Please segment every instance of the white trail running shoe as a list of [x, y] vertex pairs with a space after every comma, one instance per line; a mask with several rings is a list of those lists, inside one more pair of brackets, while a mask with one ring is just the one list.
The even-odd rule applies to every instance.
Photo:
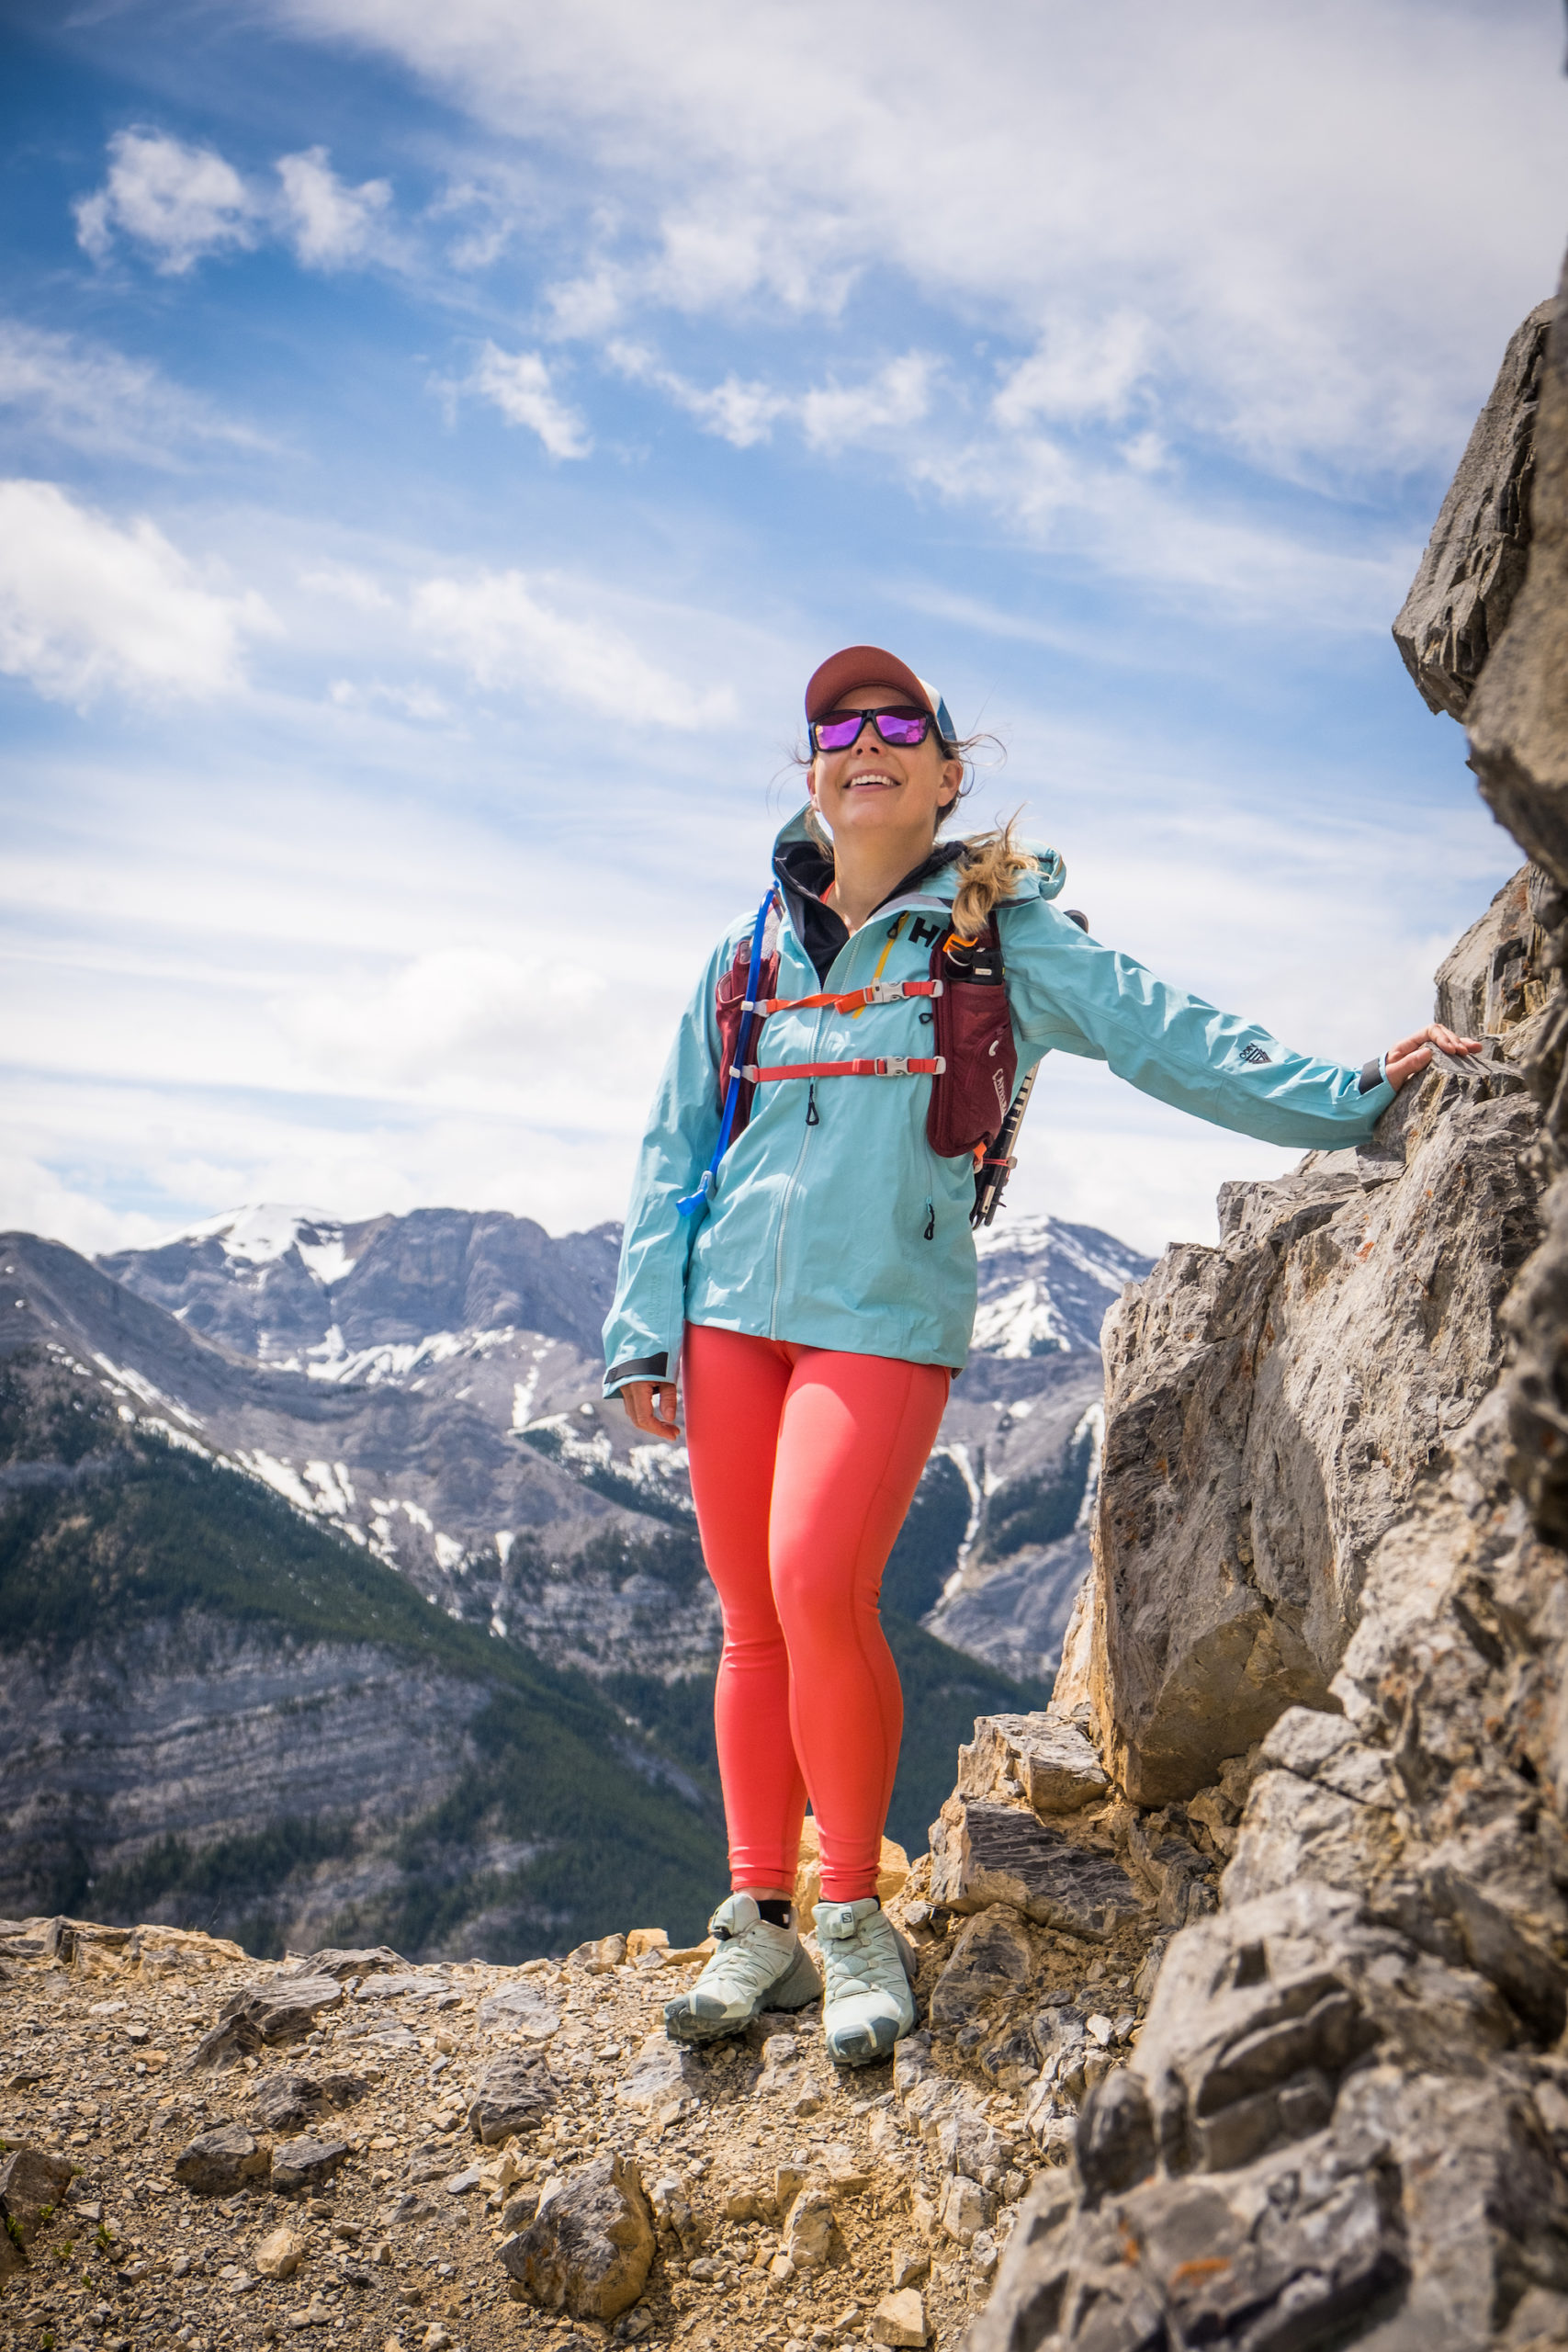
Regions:
[[667, 2036], [680, 2043], [701, 2042], [737, 2033], [765, 2009], [795, 2010], [818, 1999], [822, 1988], [817, 1970], [801, 1944], [794, 1923], [783, 1928], [763, 1918], [753, 1897], [737, 1893], [721, 1905], [708, 1923], [718, 1947], [692, 1986], [664, 2007]]
[[886, 2056], [916, 2022], [911, 1984], [915, 1970], [912, 1954], [874, 1896], [845, 1903], [818, 1903], [814, 1921], [827, 1974], [822, 2021], [829, 2055], [837, 2065], [864, 2065]]

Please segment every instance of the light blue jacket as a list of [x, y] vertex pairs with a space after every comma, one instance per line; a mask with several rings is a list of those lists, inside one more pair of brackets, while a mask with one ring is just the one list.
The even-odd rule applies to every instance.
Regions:
[[[937, 1158], [925, 1140], [930, 1077], [848, 1078], [759, 1085], [748, 1125], [723, 1159], [706, 1216], [682, 1217], [675, 1202], [697, 1188], [716, 1146], [720, 1119], [716, 989], [755, 921], [751, 912], [732, 922], [704, 969], [659, 1084], [638, 1159], [614, 1304], [604, 1325], [608, 1395], [630, 1379], [673, 1377], [685, 1320], [825, 1348], [961, 1369], [970, 1344], [976, 1297], [972, 1160]], [[1229, 1129], [1291, 1148], [1337, 1148], [1365, 1140], [1394, 1094], [1385, 1078], [1363, 1093], [1357, 1070], [1290, 1052], [1265, 1031], [1166, 985], [1131, 958], [1087, 935], [1053, 904], [1066, 879], [1061, 859], [1048, 851], [998, 914], [1020, 1076], [1053, 1048], [1100, 1060], [1143, 1091]], [[779, 997], [791, 998], [928, 975], [934, 923], [944, 923], [958, 881], [951, 865], [885, 906], [842, 946], [821, 981], [786, 912], [780, 928]], [[841, 1016], [830, 1009], [773, 1015], [750, 1056], [775, 1064], [932, 1053], [930, 1001], [913, 998]], [[804, 810], [779, 835], [779, 848], [804, 839]]]

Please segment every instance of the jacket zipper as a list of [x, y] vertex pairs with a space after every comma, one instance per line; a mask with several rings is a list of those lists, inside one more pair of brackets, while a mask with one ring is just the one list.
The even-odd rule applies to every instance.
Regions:
[[[796, 1159], [788, 1180], [781, 1207], [775, 1244], [773, 1291], [770, 1315], [770, 1338], [778, 1338], [777, 1322], [778, 1303], [782, 1286], [784, 1249], [790, 1214], [805, 1158], [810, 1143], [813, 1121], [808, 1118], [803, 1125]], [[818, 1059], [822, 1026], [828, 1012], [825, 1007], [816, 1014], [809, 1059]]]

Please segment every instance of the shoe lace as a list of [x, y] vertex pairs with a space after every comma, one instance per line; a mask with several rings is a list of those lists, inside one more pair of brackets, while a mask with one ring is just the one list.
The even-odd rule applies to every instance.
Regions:
[[769, 1923], [756, 1920], [735, 1934], [725, 1937], [703, 1970], [696, 1984], [706, 1989], [738, 1990], [750, 1994], [761, 1990], [780, 1974], [781, 1952], [769, 1938], [757, 1933]]

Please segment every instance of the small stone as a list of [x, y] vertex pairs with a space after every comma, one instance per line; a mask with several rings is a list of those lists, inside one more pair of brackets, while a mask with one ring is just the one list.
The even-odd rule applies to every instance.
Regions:
[[448, 2352], [454, 2342], [454, 2338], [443, 2324], [436, 2323], [428, 2328], [423, 2339], [423, 2352]]
[[908, 2287], [886, 2296], [878, 2304], [872, 2319], [872, 2342], [892, 2346], [919, 2347], [926, 2345], [928, 2335], [923, 2300], [915, 2288]]
[[928, 2250], [922, 2246], [901, 2245], [894, 2247], [892, 2255], [892, 2285], [895, 2291], [912, 2286], [918, 2286], [930, 2276], [931, 2257]]
[[963, 2175], [957, 2175], [951, 2181], [942, 2206], [941, 2223], [945, 2233], [961, 2245], [969, 2245], [991, 2218], [987, 2197], [979, 2185]]
[[177, 2155], [173, 2167], [175, 2179], [182, 2186], [202, 2194], [231, 2194], [246, 2181], [266, 2174], [269, 2164], [268, 2153], [243, 2125], [227, 2122], [195, 2136]]
[[285, 2222], [268, 2233], [256, 2245], [252, 2257], [257, 2273], [264, 2278], [281, 2280], [290, 2278], [299, 2269], [304, 2248], [302, 2239]]
[[302, 2137], [278, 2143], [273, 2152], [271, 2184], [276, 2192], [282, 2194], [325, 2185], [352, 2153], [346, 2143]]
[[287, 2324], [291, 2331], [297, 2332], [310, 2328], [330, 2325], [333, 2316], [333, 2311], [318, 2298], [314, 2298], [306, 2309], [288, 2314]]
[[466, 2116], [470, 2132], [486, 2146], [494, 2146], [515, 2133], [536, 2132], [557, 2101], [556, 2088], [540, 2055], [513, 2050], [491, 2058], [481, 2067]]
[[552, 1997], [547, 1989], [531, 1980], [525, 1979], [497, 1990], [479, 2004], [479, 2024], [488, 2031], [509, 2030], [522, 2034], [526, 2039], [542, 2042], [550, 2040], [558, 2030], [563, 2014], [559, 2001]]
[[1108, 2047], [1115, 2038], [1115, 2030], [1111, 2020], [1101, 2013], [1093, 2013], [1085, 2019], [1085, 2030], [1089, 2038], [1102, 2048]]
[[803, 2189], [790, 2209], [785, 2233], [784, 2250], [795, 2269], [807, 2272], [822, 2268], [828, 2263], [836, 2220], [832, 2201], [823, 2190]]
[[670, 1948], [669, 1934], [662, 1928], [635, 1928], [627, 1934], [625, 1940], [625, 1958], [630, 1962], [636, 1962], [655, 1949], [667, 1955]]

